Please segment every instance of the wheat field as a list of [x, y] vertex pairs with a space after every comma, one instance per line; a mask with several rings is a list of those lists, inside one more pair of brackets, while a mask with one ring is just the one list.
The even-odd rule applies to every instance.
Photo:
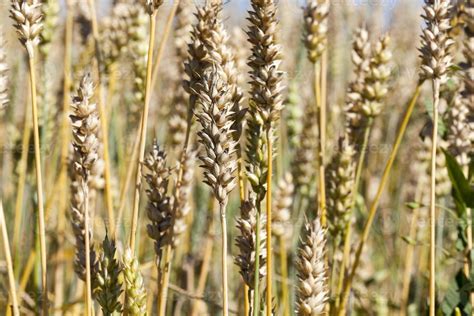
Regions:
[[474, 206], [474, 3], [470, 0], [227, 0], [1, 0], [0, 13], [0, 313], [7, 315], [190, 315], [301, 316], [386, 315], [474, 315], [474, 259], [472, 213]]

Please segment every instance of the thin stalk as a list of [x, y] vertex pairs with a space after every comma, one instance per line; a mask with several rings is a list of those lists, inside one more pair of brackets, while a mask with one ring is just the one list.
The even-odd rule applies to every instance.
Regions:
[[[364, 134], [360, 154], [357, 161], [356, 170], [352, 191], [350, 212], [353, 213], [355, 208], [357, 196], [359, 189], [361, 179], [362, 171], [364, 165], [370, 134], [372, 127], [373, 123], [373, 119], [370, 117], [364, 130]], [[343, 238], [344, 238], [343, 256], [340, 268], [338, 281], [337, 286], [335, 307], [338, 308], [340, 300], [340, 296], [345, 278], [346, 268], [348, 265], [350, 257], [352, 228], [352, 224], [350, 220], [346, 225]]]
[[228, 315], [228, 286], [227, 251], [227, 234], [226, 211], [226, 202], [222, 202], [219, 206], [220, 215], [221, 223], [221, 245], [222, 249], [221, 258], [222, 282], [222, 290], [223, 296], [222, 300], [223, 308], [223, 315], [226, 316]]
[[4, 252], [8, 275], [8, 279], [10, 291], [10, 299], [12, 303], [13, 316], [20, 316], [15, 280], [12, 260], [9, 243], [8, 233], [7, 231], [2, 200], [0, 198], [0, 227], [2, 235], [3, 245]]
[[246, 284], [244, 284], [244, 314], [245, 316], [249, 315], [250, 307], [249, 287], [247, 284]]
[[108, 122], [103, 99], [104, 96], [101, 77], [101, 69], [102, 63], [100, 45], [100, 39], [99, 28], [95, 6], [95, 0], [88, 0], [88, 4], [91, 14], [91, 20], [96, 56], [96, 60], [97, 74], [99, 81], [97, 88], [98, 92], [98, 104], [103, 146], [104, 173], [105, 187], [105, 197], [111, 236], [115, 236], [115, 223], [111, 188], [110, 167], [108, 132]]
[[[267, 283], [266, 294], [266, 316], [272, 316], [272, 254], [273, 256], [272, 242], [272, 193], [273, 151], [272, 137], [271, 136], [272, 130], [270, 126], [266, 131], [267, 153], [267, 161], [268, 165], [267, 182], [266, 205], [266, 211], [267, 219], [266, 223], [267, 243], [267, 250], [266, 267], [267, 272], [266, 279]], [[255, 256], [258, 257], [258, 254]]]
[[162, 282], [159, 281], [159, 298], [158, 302], [159, 316], [165, 316], [166, 314], [167, 297], [168, 293], [169, 281], [170, 277], [172, 260], [173, 256], [173, 250], [171, 246], [167, 246], [165, 251], [164, 266], [164, 273], [160, 274], [158, 279]]
[[322, 226], [325, 227], [327, 226], [326, 214], [326, 204], [325, 181], [325, 175], [324, 156], [325, 152], [326, 112], [326, 107], [322, 104], [321, 81], [322, 68], [316, 63], [314, 63], [314, 91], [316, 110], [318, 118], [318, 127], [319, 145], [317, 148], [317, 155], [316, 155], [318, 162], [318, 186], [319, 212]]
[[[207, 277], [209, 273], [212, 256], [214, 239], [214, 220], [215, 204], [216, 200], [212, 197], [209, 202], [210, 206], [209, 208], [211, 212], [209, 219], [208, 228], [208, 234], [206, 242], [203, 253], [203, 259], [198, 279], [198, 285], [196, 291], [196, 296], [201, 296], [204, 292], [207, 280]], [[200, 301], [195, 300], [192, 305], [191, 312], [191, 316], [197, 316], [199, 311]]]
[[87, 181], [88, 180], [84, 179], [82, 185], [83, 185], [84, 203], [84, 219], [85, 241], [85, 245], [86, 275], [86, 315], [92, 315], [92, 294], [91, 277], [90, 254], [90, 241], [89, 230], [90, 232], [89, 223], [89, 193]]
[[260, 235], [260, 227], [261, 205], [258, 201], [257, 207], [256, 230], [255, 261], [254, 284], [253, 295], [253, 304], [252, 308], [253, 312], [253, 316], [259, 316], [260, 304], [259, 290], [260, 258], [260, 242], [261, 244]]
[[38, 221], [39, 219], [39, 236], [40, 246], [41, 268], [42, 292], [43, 295], [42, 304], [42, 310], [44, 315], [48, 315], [48, 301], [47, 268], [47, 264], [45, 223], [43, 195], [43, 184], [41, 164], [40, 141], [38, 117], [35, 69], [34, 70], [35, 60], [34, 56], [29, 56], [30, 84], [32, 108], [33, 129], [35, 156], [35, 164], [37, 183]]
[[439, 105], [440, 82], [438, 79], [434, 79], [432, 83], [433, 89], [433, 132], [432, 137], [431, 160], [431, 169], [430, 192], [430, 264], [429, 287], [430, 316], [435, 316], [435, 304], [436, 296], [435, 298], [436, 258], [436, 246], [435, 242], [436, 234], [436, 156], [438, 140], [438, 127], [439, 115], [438, 111]]
[[379, 201], [381, 197], [386, 184], [389, 178], [390, 173], [399, 148], [415, 106], [421, 90], [421, 84], [418, 84], [411, 100], [407, 107], [397, 134], [396, 139], [388, 160], [385, 166], [382, 177], [380, 182], [373, 202], [370, 208], [368, 218], [363, 231], [361, 240], [357, 248], [353, 265], [350, 273], [343, 288], [341, 295], [341, 303], [338, 310], [338, 315], [341, 316], [345, 315], [346, 307], [352, 283], [358, 266], [360, 262], [362, 252], [369, 235], [371, 227], [375, 218]]
[[[403, 316], [407, 315], [407, 307], [409, 296], [410, 283], [413, 263], [414, 255], [415, 245], [408, 243], [407, 248], [405, 254], [405, 260], [403, 276], [401, 297], [400, 312], [399, 316]], [[409, 233], [409, 237], [411, 240], [415, 240], [417, 235], [418, 221], [421, 205], [413, 210], [410, 226]], [[421, 201], [422, 195], [423, 190], [421, 188], [425, 185], [419, 181], [416, 188], [415, 199], [417, 203]]]
[[286, 241], [284, 236], [279, 236], [280, 246], [280, 266], [282, 279], [281, 283], [282, 289], [282, 296], [283, 316], [290, 316], [289, 294], [288, 289], [288, 273], [287, 256]]
[[131, 250], [134, 251], [135, 247], [136, 234], [138, 223], [138, 215], [140, 199], [140, 192], [142, 177], [142, 169], [140, 162], [144, 159], [146, 140], [146, 134], [147, 128], [149, 107], [151, 90], [151, 81], [153, 58], [153, 51], [155, 39], [156, 23], [156, 9], [153, 14], [150, 15], [150, 29], [149, 27], [150, 34], [148, 52], [145, 97], [145, 102], [141, 120], [139, 154], [136, 164], [136, 176], [133, 208], [131, 228], [129, 243]]
[[180, 0], [175, 0], [172, 8], [171, 9], [167, 18], [163, 34], [162, 40], [158, 48], [157, 55], [157, 60], [152, 70], [151, 87], [155, 87], [158, 76], [160, 64], [163, 56], [164, 50], [165, 45], [169, 37], [174, 18], [176, 14], [178, 6], [179, 6]]

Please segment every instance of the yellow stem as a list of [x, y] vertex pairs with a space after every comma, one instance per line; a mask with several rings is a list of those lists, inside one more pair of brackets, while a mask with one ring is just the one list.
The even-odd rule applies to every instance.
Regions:
[[421, 90], [421, 83], [416, 88], [416, 90], [407, 108], [402, 121], [393, 147], [386, 165], [373, 202], [370, 208], [368, 218], [363, 231], [359, 244], [357, 248], [353, 265], [350, 273], [347, 279], [341, 294], [341, 303], [337, 315], [342, 316], [346, 314], [346, 307], [349, 296], [351, 285], [357, 269], [364, 246], [368, 238], [372, 224], [374, 220], [379, 202], [388, 179], [399, 148], [417, 100]]
[[[208, 233], [204, 247], [203, 255], [203, 259], [200, 272], [198, 279], [198, 285], [196, 291], [196, 296], [201, 296], [204, 292], [210, 268], [212, 257], [214, 238], [214, 222], [215, 204], [216, 200], [212, 197], [209, 202], [210, 204], [209, 210], [210, 210], [208, 227], [207, 231]], [[198, 315], [201, 302], [197, 300], [195, 300], [192, 305], [191, 312], [191, 316], [196, 316]]]
[[171, 266], [173, 255], [173, 249], [168, 245], [165, 251], [164, 263], [163, 265], [164, 269], [163, 273], [160, 273], [161, 279], [159, 290], [159, 298], [158, 302], [159, 316], [165, 316], [166, 314], [167, 297], [168, 293], [169, 282], [171, 270]]
[[85, 241], [85, 250], [86, 272], [86, 315], [92, 315], [92, 294], [91, 277], [90, 254], [90, 239], [89, 230], [90, 232], [89, 223], [89, 193], [87, 180], [83, 178], [83, 182], [82, 184], [83, 188], [84, 200], [84, 219]]
[[430, 267], [429, 288], [430, 316], [434, 316], [435, 312], [436, 296], [435, 292], [436, 280], [436, 237], [436, 172], [436, 156], [438, 140], [438, 128], [439, 114], [438, 110], [439, 106], [440, 82], [437, 78], [432, 81], [433, 87], [433, 128], [431, 154], [431, 170], [430, 193]]
[[163, 34], [163, 37], [161, 42], [158, 48], [157, 56], [157, 60], [153, 67], [151, 83], [151, 87], [155, 87], [158, 76], [160, 64], [161, 61], [163, 56], [165, 45], [169, 37], [174, 18], [176, 14], [178, 6], [179, 6], [180, 0], [175, 0], [172, 8], [168, 15]]
[[135, 247], [136, 234], [138, 223], [138, 215], [140, 199], [140, 193], [142, 178], [142, 170], [141, 163], [144, 158], [146, 142], [146, 137], [148, 117], [151, 89], [151, 75], [153, 59], [153, 51], [155, 39], [156, 23], [156, 9], [153, 14], [150, 15], [150, 34], [148, 51], [147, 62], [146, 87], [145, 92], [145, 102], [142, 115], [140, 130], [139, 155], [136, 164], [136, 176], [133, 208], [131, 228], [129, 243], [131, 250], [134, 251]]
[[37, 183], [38, 221], [39, 219], [39, 233], [40, 247], [41, 267], [42, 293], [43, 294], [42, 301], [42, 310], [44, 315], [48, 315], [48, 301], [47, 268], [46, 239], [43, 194], [43, 183], [41, 165], [40, 140], [38, 118], [37, 97], [36, 93], [35, 62], [34, 56], [29, 56], [30, 84], [32, 107], [33, 129], [35, 156], [35, 164]]
[[228, 315], [228, 282], [227, 259], [227, 235], [226, 212], [226, 202], [222, 202], [219, 206], [220, 211], [221, 225], [221, 246], [222, 250], [221, 255], [221, 261], [222, 283], [222, 290], [223, 298], [222, 296], [223, 310], [223, 315], [226, 316]]
[[101, 69], [102, 63], [100, 45], [100, 39], [99, 28], [95, 6], [95, 0], [88, 0], [88, 5], [91, 12], [91, 20], [96, 56], [96, 68], [98, 79], [98, 84], [97, 88], [98, 92], [98, 104], [101, 127], [103, 146], [104, 172], [105, 188], [105, 197], [111, 236], [115, 237], [115, 223], [111, 188], [110, 167], [108, 132], [108, 123], [106, 111], [103, 99], [104, 97], [101, 76]]
[[266, 267], [267, 273], [266, 278], [267, 282], [266, 297], [266, 316], [272, 316], [272, 251], [272, 208], [272, 185], [273, 147], [271, 134], [273, 129], [269, 127], [266, 132], [267, 152], [267, 162], [268, 164], [267, 181], [266, 208], [267, 222], [266, 220], [267, 246], [267, 256]]
[[18, 316], [20, 315], [15, 280], [13, 269], [12, 259], [10, 250], [9, 241], [4, 213], [2, 200], [0, 198], [0, 227], [2, 235], [4, 252], [8, 275], [8, 279], [10, 291], [10, 298], [12, 303], [13, 315]]

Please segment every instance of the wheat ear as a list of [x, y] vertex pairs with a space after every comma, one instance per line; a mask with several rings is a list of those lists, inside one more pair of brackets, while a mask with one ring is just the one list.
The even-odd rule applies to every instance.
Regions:
[[296, 264], [296, 268], [298, 273], [297, 298], [297, 314], [304, 316], [322, 315], [325, 311], [325, 307], [329, 297], [329, 291], [327, 281], [325, 262], [326, 245], [325, 232], [321, 225], [319, 218], [310, 223], [306, 223]]
[[122, 273], [125, 286], [125, 304], [124, 309], [129, 316], [141, 316], [146, 315], [146, 292], [142, 275], [139, 268], [139, 262], [135, 257], [131, 249], [127, 248], [122, 258]]
[[435, 178], [436, 172], [436, 154], [438, 143], [439, 108], [440, 86], [448, 80], [448, 70], [452, 63], [452, 58], [448, 51], [454, 42], [448, 35], [448, 31], [450, 27], [449, 17], [450, 1], [446, 0], [425, 0], [424, 13], [423, 17], [426, 23], [426, 27], [421, 36], [421, 47], [420, 49], [422, 62], [421, 69], [421, 79], [429, 79], [432, 81], [433, 95], [433, 127], [431, 157], [430, 206], [430, 269], [429, 288], [430, 316], [435, 316], [435, 278], [436, 258], [435, 247], [436, 217], [436, 182]]

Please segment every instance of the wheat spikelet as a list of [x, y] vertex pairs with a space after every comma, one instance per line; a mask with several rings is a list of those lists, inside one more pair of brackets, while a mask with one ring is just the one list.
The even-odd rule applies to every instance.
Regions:
[[139, 316], [146, 315], [146, 292], [143, 279], [139, 269], [139, 263], [134, 256], [132, 251], [128, 248], [123, 255], [122, 260], [122, 274], [125, 287], [125, 291], [126, 297], [124, 309], [128, 315], [135, 316]]
[[275, 190], [274, 204], [272, 216], [272, 232], [275, 236], [279, 237], [290, 238], [293, 233], [293, 226], [291, 222], [291, 208], [293, 204], [294, 192], [295, 188], [293, 182], [293, 178], [291, 174], [287, 172], [280, 180], [277, 187], [276, 192]]
[[281, 109], [283, 108], [282, 83], [283, 73], [280, 69], [282, 55], [281, 48], [277, 43], [276, 36], [277, 27], [276, 10], [273, 0], [251, 0], [252, 9], [249, 13], [248, 19], [250, 23], [247, 33], [249, 41], [252, 46], [252, 54], [249, 59], [250, 74], [251, 78], [250, 86], [250, 108], [251, 116], [268, 130], [279, 117]]
[[8, 75], [9, 67], [6, 60], [6, 52], [5, 41], [4, 37], [0, 33], [0, 113], [5, 109], [9, 102], [9, 98], [8, 93], [9, 82]]
[[298, 147], [299, 136], [303, 130], [302, 121], [303, 114], [302, 112], [301, 105], [302, 101], [299, 92], [298, 84], [295, 80], [289, 83], [288, 89], [287, 98], [285, 102], [285, 110], [287, 114], [285, 118], [288, 138], [289, 145], [293, 148]]
[[128, 36], [131, 42], [129, 45], [129, 56], [133, 62], [133, 84], [132, 99], [130, 111], [133, 117], [132, 122], [138, 121], [140, 111], [145, 101], [145, 97], [144, 90], [145, 92], [146, 71], [148, 46], [147, 37], [147, 17], [143, 9], [135, 7], [132, 7], [131, 12], [131, 18], [130, 27], [128, 30]]
[[109, 239], [107, 235], [106, 235], [102, 244], [102, 251], [99, 263], [96, 277], [97, 281], [97, 287], [94, 292], [96, 299], [100, 305], [104, 315], [112, 315], [116, 312], [122, 312], [122, 305], [120, 301], [120, 297], [122, 292], [122, 283], [120, 278], [121, 268], [120, 264], [116, 258], [116, 248], [115, 241]]
[[174, 211], [173, 238], [173, 247], [178, 246], [179, 236], [184, 233], [187, 228], [187, 222], [186, 224], [187, 217], [191, 210], [191, 205], [190, 205], [193, 181], [196, 152], [195, 150], [188, 150], [184, 153], [183, 162], [179, 164], [178, 168], [182, 168], [182, 178], [179, 184], [179, 189], [174, 197], [174, 203], [173, 207]]
[[355, 31], [354, 38], [352, 45], [351, 58], [354, 68], [354, 78], [349, 85], [346, 98], [345, 111], [346, 119], [345, 117], [346, 130], [353, 140], [357, 139], [359, 131], [363, 125], [363, 115], [360, 110], [361, 106], [360, 105], [362, 101], [362, 95], [364, 87], [365, 78], [369, 70], [371, 53], [368, 30], [364, 28], [360, 28]]
[[164, 1], [162, 0], [140, 0], [142, 1], [147, 12], [150, 15], [156, 14], [158, 9], [162, 5]]
[[26, 48], [31, 59], [34, 55], [34, 49], [38, 44], [40, 40], [39, 36], [42, 29], [42, 14], [41, 9], [42, 3], [38, 0], [12, 0], [10, 12], [10, 16], [13, 20], [20, 41]]
[[325, 231], [321, 226], [319, 219], [315, 219], [312, 223], [306, 223], [304, 229], [301, 245], [298, 254], [298, 258], [296, 263], [296, 267], [298, 274], [297, 297], [297, 314], [306, 316], [319, 315], [324, 314], [326, 302], [328, 301], [329, 290], [328, 289], [326, 271], [324, 260], [326, 249]]
[[292, 173], [296, 191], [304, 195], [309, 195], [311, 187], [310, 186], [314, 177], [315, 163], [316, 160], [315, 149], [317, 145], [317, 128], [314, 124], [316, 113], [314, 107], [309, 104], [306, 104], [303, 119], [303, 126], [302, 131], [299, 137], [298, 145], [296, 149], [295, 155], [292, 166]]
[[421, 48], [419, 49], [422, 63], [421, 68], [421, 80], [432, 79], [439, 79], [441, 84], [447, 82], [447, 73], [449, 68], [452, 64], [452, 57], [449, 52], [450, 48], [455, 42], [449, 36], [448, 32], [450, 28], [449, 15], [449, 11], [451, 7], [449, 0], [425, 0], [424, 13], [422, 16], [426, 23], [426, 27], [421, 36]]
[[388, 92], [388, 80], [391, 72], [389, 65], [392, 55], [389, 49], [390, 37], [384, 34], [376, 43], [372, 51], [372, 57], [370, 61], [368, 72], [365, 78], [363, 92], [362, 91], [363, 102], [361, 106], [361, 110], [365, 117], [370, 118], [374, 118], [380, 114], [383, 106], [383, 101]]
[[324, 259], [326, 243], [324, 235], [325, 233], [320, 223], [318, 218], [312, 223], [306, 223], [304, 229], [302, 241], [298, 254], [296, 266], [298, 272], [297, 305], [297, 313], [300, 315], [318, 315], [324, 313], [325, 304], [328, 299], [327, 278], [324, 263]]
[[178, 72], [176, 76], [176, 81], [172, 100], [173, 108], [172, 106], [168, 124], [168, 133], [170, 140], [170, 145], [176, 148], [181, 148], [185, 141], [187, 125], [188, 111], [188, 98], [186, 92], [182, 86], [182, 78], [186, 77], [185, 68], [185, 63], [188, 58], [188, 53], [187, 48], [191, 38], [192, 27], [193, 23], [192, 8], [191, 4], [189, 0], [180, 1], [176, 14], [176, 22], [174, 31], [175, 35], [175, 49], [176, 61], [178, 65]]
[[308, 58], [313, 63], [317, 62], [327, 47], [328, 17], [330, 4], [329, 0], [307, 0], [306, 6], [304, 9], [304, 25], [305, 29], [304, 40], [305, 45], [308, 51]]
[[59, 14], [60, 8], [58, 0], [46, 0], [42, 2], [42, 3], [43, 27], [40, 34], [39, 51], [44, 57], [49, 54], [51, 48], [51, 44], [54, 39], [58, 24], [59, 18]]
[[259, 267], [259, 279], [262, 279], [266, 273], [266, 233], [265, 229], [266, 221], [266, 217], [263, 212], [259, 215], [255, 203], [256, 202], [254, 198], [250, 198], [249, 200], [243, 202], [240, 208], [241, 212], [240, 216], [237, 220], [237, 229], [241, 232], [236, 238], [236, 245], [239, 249], [239, 254], [235, 259], [235, 264], [239, 267], [241, 275], [244, 281], [251, 290], [254, 286], [255, 271], [256, 248], [257, 237], [256, 235], [257, 227], [257, 215], [260, 216], [260, 228]]
[[220, 204], [226, 204], [230, 192], [235, 186], [235, 172], [237, 168], [235, 157], [236, 143], [233, 134], [232, 125], [233, 127], [232, 96], [229, 87], [224, 80], [225, 76], [222, 68], [218, 65], [214, 65], [211, 69], [204, 74], [203, 81], [199, 84], [201, 93], [200, 93], [198, 102], [201, 110], [195, 114], [201, 126], [201, 130], [198, 133], [199, 141], [203, 146], [205, 150], [205, 154], [198, 156], [203, 165], [205, 181], [211, 188], [216, 198]]
[[97, 268], [96, 254], [91, 241], [89, 250], [85, 250], [85, 234], [89, 234], [89, 239], [92, 240], [92, 230], [85, 232], [85, 219], [84, 208], [86, 200], [90, 198], [89, 194], [89, 180], [91, 172], [94, 169], [98, 159], [98, 151], [100, 144], [98, 139], [99, 117], [96, 104], [91, 102], [93, 94], [93, 83], [89, 75], [83, 76], [83, 78], [71, 105], [73, 113], [70, 116], [72, 124], [73, 134], [73, 151], [70, 164], [71, 190], [71, 219], [76, 242], [76, 251], [74, 264], [76, 272], [81, 279], [85, 281], [86, 271], [86, 251], [89, 251], [90, 258], [91, 276], [95, 276], [95, 272]]
[[139, 7], [123, 3], [119, 3], [113, 7], [111, 15], [103, 20], [103, 24], [101, 28], [102, 32], [101, 47], [104, 65], [107, 73], [110, 72], [111, 65], [117, 62], [120, 57], [124, 54], [127, 49], [130, 40], [129, 36], [133, 34], [133, 24], [139, 11]]
[[170, 173], [170, 169], [166, 165], [166, 153], [160, 149], [156, 141], [155, 141], [151, 150], [143, 162], [144, 172], [144, 177], [150, 188], [146, 192], [148, 197], [147, 216], [151, 222], [147, 227], [148, 236], [155, 241], [154, 247], [159, 259], [162, 257], [162, 251], [165, 246], [171, 243], [173, 219], [173, 200], [167, 194]]
[[354, 185], [356, 164], [355, 159], [356, 154], [353, 144], [351, 144], [348, 135], [339, 139], [339, 148], [332, 160], [327, 170], [328, 196], [327, 203], [329, 227], [330, 233], [335, 237], [340, 237], [350, 219], [351, 214], [353, 190]]
[[470, 134], [472, 131], [470, 128], [468, 120], [469, 110], [467, 104], [461, 95], [457, 95], [451, 105], [449, 106], [447, 116], [447, 135], [448, 149], [450, 152], [456, 159], [461, 166], [468, 166], [469, 162], [469, 155], [472, 151]]

